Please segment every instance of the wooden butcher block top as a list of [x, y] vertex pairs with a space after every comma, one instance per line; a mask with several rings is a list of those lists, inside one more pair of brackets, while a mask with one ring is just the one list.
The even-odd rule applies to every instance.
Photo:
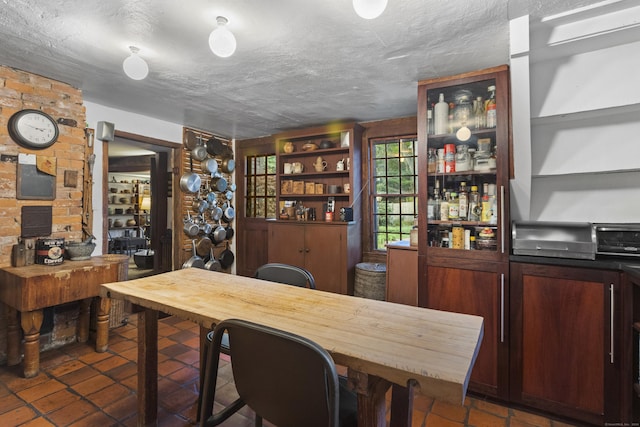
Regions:
[[406, 386], [408, 380], [413, 379], [418, 383], [416, 390], [425, 395], [440, 398], [458, 404], [463, 402], [471, 370], [477, 354], [483, 334], [483, 321], [482, 317], [433, 310], [331, 293], [269, 282], [251, 278], [193, 268], [179, 270], [125, 282], [109, 283], [102, 286], [101, 296], [126, 300], [142, 306], [191, 320], [207, 328], [225, 319], [236, 318], [247, 320], [295, 333], [313, 340], [329, 351], [337, 364], [344, 365], [358, 372], [379, 376], [391, 382]]

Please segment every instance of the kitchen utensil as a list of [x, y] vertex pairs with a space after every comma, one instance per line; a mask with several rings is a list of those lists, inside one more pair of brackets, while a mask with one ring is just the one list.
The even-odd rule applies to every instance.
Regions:
[[217, 245], [218, 244], [223, 242], [226, 238], [226, 231], [224, 227], [218, 222], [218, 224], [210, 235], [212, 242]]
[[219, 166], [217, 160], [213, 158], [208, 158], [201, 161], [201, 167], [202, 171], [211, 174], [215, 174], [218, 170]]
[[226, 226], [226, 240], [231, 240], [233, 237], [235, 233], [234, 234], [234, 230], [230, 224]]
[[[185, 233], [186, 234], [191, 237], [195, 237], [199, 232], [199, 227], [194, 221], [191, 217], [189, 211], [187, 214], [187, 218], [185, 218], [184, 222], [183, 229]], [[114, 225], [115, 227], [115, 222]]]
[[223, 269], [228, 269], [233, 263], [235, 258], [233, 252], [227, 248], [221, 253], [221, 254], [219, 258], [220, 263]]
[[224, 194], [225, 198], [228, 200], [232, 200], [233, 198], [233, 192], [231, 190], [227, 190]]
[[193, 172], [193, 161], [190, 157], [190, 171], [183, 174], [180, 180], [180, 189], [184, 192], [193, 194], [197, 193], [200, 189], [201, 185], [201, 178], [199, 174]]
[[302, 147], [302, 150], [305, 151], [311, 151], [315, 150], [319, 148], [317, 144], [310, 142], [309, 143], [305, 143]]
[[235, 215], [235, 211], [233, 207], [229, 206], [227, 206], [223, 211], [222, 220], [227, 223], [231, 222], [234, 219]]
[[192, 257], [187, 260], [182, 266], [183, 270], [185, 268], [199, 268], [203, 269], [204, 267], [204, 261], [201, 257], [197, 255], [196, 249], [196, 245], [195, 240], [192, 240]]
[[325, 170], [327, 166], [327, 162], [320, 156], [318, 156], [314, 164], [313, 165], [315, 169], [317, 172], [321, 172]]
[[235, 167], [235, 160], [232, 158], [226, 157], [222, 162], [221, 168], [223, 172], [227, 173], [231, 173], [234, 171]]
[[226, 191], [227, 187], [228, 184], [226, 179], [220, 175], [215, 175], [217, 176], [212, 177], [211, 184], [211, 189], [214, 191], [222, 192]]
[[192, 150], [198, 145], [198, 141], [197, 137], [193, 132], [189, 131], [188, 130], [185, 134], [184, 139], [184, 145], [188, 150]]
[[214, 254], [213, 247], [210, 250], [210, 256], [209, 260], [205, 263], [205, 267], [204, 268], [210, 271], [221, 271], [222, 269], [220, 262], [216, 259]]
[[212, 156], [219, 156], [223, 154], [224, 152], [224, 146], [223, 142], [219, 139], [215, 137], [211, 137], [206, 143], [206, 149], [208, 154]]
[[209, 201], [210, 208], [216, 203], [217, 197], [215, 192], [211, 191], [207, 194], [206, 199], [208, 203]]
[[191, 152], [191, 156], [198, 161], [202, 161], [206, 159], [208, 154], [206, 150], [206, 147], [202, 144], [198, 144]]
[[196, 245], [196, 252], [199, 256], [204, 257], [208, 255], [213, 246], [211, 239], [207, 236], [202, 236], [198, 241]]

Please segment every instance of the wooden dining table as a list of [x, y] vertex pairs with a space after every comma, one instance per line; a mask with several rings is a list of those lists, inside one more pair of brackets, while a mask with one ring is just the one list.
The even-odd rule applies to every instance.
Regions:
[[134, 280], [103, 284], [100, 293], [102, 297], [126, 300], [142, 308], [138, 326], [138, 426], [157, 425], [157, 362], [158, 358], [157, 323], [159, 311], [198, 323], [201, 327], [210, 328], [222, 320], [234, 318], [247, 320], [301, 335], [318, 343], [330, 353], [337, 365], [346, 366], [350, 384], [358, 395], [358, 426], [384, 426], [386, 406], [385, 394], [393, 384], [392, 425], [410, 425], [413, 394], [418, 393], [459, 405], [463, 405], [470, 376], [483, 336], [483, 317], [440, 311], [302, 288], [234, 275], [197, 269], [184, 269]]

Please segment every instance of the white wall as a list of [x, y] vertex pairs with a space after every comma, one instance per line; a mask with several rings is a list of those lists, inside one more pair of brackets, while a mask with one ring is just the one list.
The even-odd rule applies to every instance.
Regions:
[[[163, 121], [150, 117], [115, 109], [91, 102], [85, 101], [87, 123], [90, 128], [96, 129], [97, 122], [102, 121], [113, 123], [117, 130], [178, 143], [182, 143], [182, 125]], [[92, 195], [93, 199], [93, 228], [97, 243], [93, 256], [102, 254], [103, 238], [102, 240], [103, 220], [102, 215], [103, 207], [102, 203], [103, 199], [102, 177], [103, 173], [102, 163], [103, 163], [102, 141], [94, 140], [94, 151], [96, 158], [94, 169], [94, 182]]]

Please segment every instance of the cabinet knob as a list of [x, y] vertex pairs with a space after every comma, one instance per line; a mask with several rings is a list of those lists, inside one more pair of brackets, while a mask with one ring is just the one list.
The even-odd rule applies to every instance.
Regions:
[[303, 251], [303, 248], [299, 248], [298, 251], [300, 253], [304, 252]]
[[305, 253], [309, 253], [311, 251], [307, 248], [305, 248]]

